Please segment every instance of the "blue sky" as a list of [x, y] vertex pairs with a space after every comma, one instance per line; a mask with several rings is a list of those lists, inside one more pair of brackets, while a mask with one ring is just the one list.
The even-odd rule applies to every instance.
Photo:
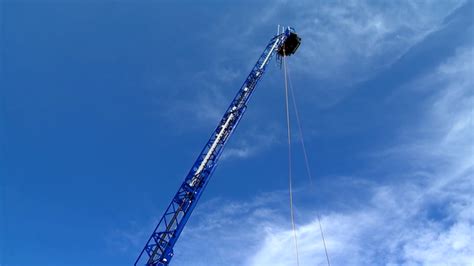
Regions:
[[[474, 222], [472, 208], [474, 156], [472, 115], [474, 51], [474, 2], [459, 0], [413, 1], [226, 1], [193, 2], [131, 1], [4, 1], [0, 3], [1, 36], [0, 117], [0, 262], [1, 266], [44, 265], [131, 265], [219, 119], [256, 60], [279, 24], [293, 26], [302, 38], [301, 48], [288, 60], [315, 182], [314, 192], [309, 189], [300, 148], [294, 150], [295, 203], [301, 265], [326, 265], [315, 214], [320, 213], [332, 265], [470, 265], [474, 260], [472, 237]], [[273, 61], [251, 100], [245, 116], [228, 145], [219, 166], [175, 248], [174, 265], [294, 265], [288, 202], [283, 72]]]

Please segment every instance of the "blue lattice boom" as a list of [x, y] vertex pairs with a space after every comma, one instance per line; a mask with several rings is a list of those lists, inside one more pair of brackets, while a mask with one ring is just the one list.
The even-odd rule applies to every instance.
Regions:
[[292, 28], [287, 27], [271, 39], [244, 82], [228, 108], [189, 172], [146, 243], [134, 265], [160, 266], [164, 266], [169, 264], [174, 254], [173, 249], [185, 225], [209, 181], [210, 177], [216, 168], [218, 160], [226, 143], [242, 117], [247, 107], [247, 103], [257, 84], [265, 72], [267, 66], [274, 55], [283, 56], [287, 56], [293, 54], [299, 46], [301, 40]]

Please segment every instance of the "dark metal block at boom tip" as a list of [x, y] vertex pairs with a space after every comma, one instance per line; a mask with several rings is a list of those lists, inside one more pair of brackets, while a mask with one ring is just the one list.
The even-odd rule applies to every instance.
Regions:
[[282, 56], [288, 56], [294, 54], [300, 45], [301, 41], [301, 39], [297, 34], [292, 32], [285, 41], [285, 42], [281, 47], [278, 52], [279, 55]]

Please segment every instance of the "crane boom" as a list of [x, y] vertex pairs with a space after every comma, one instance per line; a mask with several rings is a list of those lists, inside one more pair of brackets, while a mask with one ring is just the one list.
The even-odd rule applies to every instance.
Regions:
[[247, 107], [247, 103], [257, 84], [265, 72], [266, 67], [271, 59], [276, 53], [280, 56], [285, 56], [293, 54], [299, 46], [301, 40], [292, 28], [288, 27], [282, 32], [273, 37], [268, 44], [226, 111], [223, 117], [209, 139], [166, 210], [141, 252], [134, 265], [161, 266], [167, 266], [174, 255], [173, 248], [183, 229], [205, 188], [211, 176], [217, 165], [218, 160], [226, 143], [242, 117]]

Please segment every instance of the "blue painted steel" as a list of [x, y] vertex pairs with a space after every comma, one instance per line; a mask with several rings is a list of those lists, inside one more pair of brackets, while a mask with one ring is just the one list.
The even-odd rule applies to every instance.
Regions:
[[258, 82], [265, 72], [266, 67], [271, 59], [283, 45], [288, 37], [294, 30], [288, 27], [284, 32], [273, 37], [265, 49], [231, 103], [217, 127], [206, 144], [168, 207], [147, 242], [136, 261], [134, 265], [161, 266], [168, 265], [174, 254], [173, 248], [191, 214], [203, 192], [211, 176], [217, 165], [218, 160], [228, 139], [238, 124], [246, 109], [246, 105]]

